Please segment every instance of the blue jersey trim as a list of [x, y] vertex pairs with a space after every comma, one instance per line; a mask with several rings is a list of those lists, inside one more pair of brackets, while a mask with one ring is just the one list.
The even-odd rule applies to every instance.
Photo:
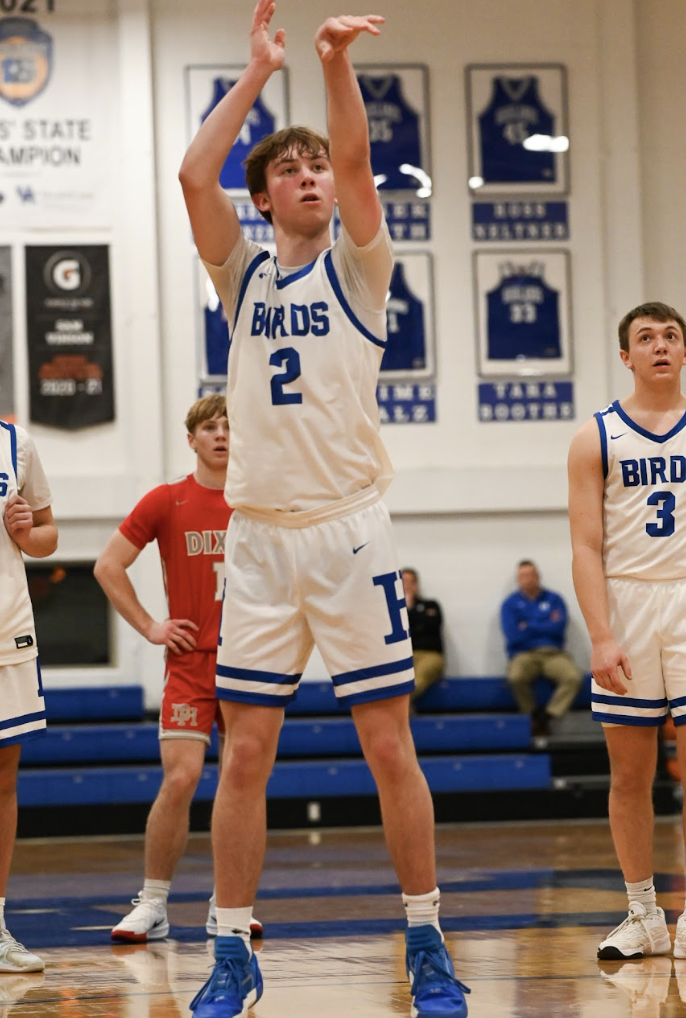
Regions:
[[284, 708], [296, 698], [296, 691], [281, 696], [277, 695], [251, 693], [218, 687], [216, 689], [216, 695], [218, 699], [233, 702], [264, 706], [280, 708]]
[[294, 674], [276, 673], [258, 670], [231, 667], [217, 664], [216, 669], [216, 675], [225, 678], [230, 678], [245, 681], [252, 681], [276, 684], [288, 684], [293, 685], [298, 683], [302, 673]]
[[[277, 289], [282, 289], [291, 283], [303, 278], [311, 273], [316, 263], [316, 260], [302, 268], [286, 276], [280, 277], [277, 275], [276, 285]], [[277, 266], [277, 274], [278, 272], [278, 264]]]
[[669, 706], [667, 698], [653, 699], [648, 699], [630, 698], [626, 696], [611, 696], [592, 692], [592, 702], [619, 706], [624, 705], [634, 707], [651, 709]]
[[359, 669], [345, 673], [332, 676], [332, 680], [335, 686], [343, 685], [354, 682], [398, 673], [413, 668], [413, 658], [410, 657], [399, 661], [386, 663], [382, 665]]
[[28, 714], [0, 722], [0, 731], [18, 726], [38, 721], [46, 721], [46, 714], [44, 710]]
[[686, 704], [686, 696], [682, 696], [674, 699], [670, 699], [669, 702], [670, 709], [673, 708], [682, 706]]
[[17, 440], [16, 429], [14, 425], [0, 420], [0, 426], [8, 430], [10, 434], [11, 456], [12, 464], [15, 476], [18, 484], [17, 469]]
[[346, 298], [341, 287], [333, 265], [331, 250], [326, 253], [324, 260], [326, 272], [337, 299], [346, 315], [354, 326], [358, 329], [365, 338], [385, 350], [387, 342], [374, 336], [359, 320], [355, 315]]
[[655, 717], [650, 717], [627, 715], [621, 715], [609, 714], [592, 711], [592, 719], [597, 721], [627, 726], [658, 727], [665, 724], [668, 716], [668, 714]]
[[410, 680], [406, 682], [392, 687], [385, 686], [378, 689], [370, 690], [348, 695], [343, 690], [338, 696], [339, 705], [348, 707], [363, 703], [372, 702], [410, 694], [414, 690], [415, 686], [414, 680]]
[[265, 249], [257, 254], [246, 270], [240, 288], [234, 320], [232, 329], [230, 329], [229, 342], [229, 349], [230, 349], [232, 337], [245, 295], [248, 286], [258, 266], [271, 257]]
[[686, 427], [686, 411], [680, 420], [670, 431], [663, 435], [657, 435], [643, 428], [630, 418], [621, 407], [619, 401], [614, 401], [612, 406], [626, 425], [639, 434], [657, 443], [663, 443], [669, 440]]
[[602, 414], [598, 412], [599, 413], [594, 414], [598, 426], [600, 437], [603, 477], [607, 478], [609, 470], [607, 436], [605, 427], [601, 420]]
[[47, 725], [45, 724], [40, 727], [35, 729], [31, 729], [21, 734], [6, 738], [2, 738], [0, 733], [0, 747], [4, 747], [28, 741], [37, 737], [43, 736], [47, 734]]

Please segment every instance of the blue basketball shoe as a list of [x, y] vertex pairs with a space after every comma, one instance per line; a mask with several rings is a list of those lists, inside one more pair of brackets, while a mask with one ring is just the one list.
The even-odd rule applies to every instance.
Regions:
[[467, 1018], [465, 995], [471, 991], [455, 977], [452, 961], [444, 945], [440, 932], [432, 924], [407, 928], [406, 935], [406, 969], [411, 982], [412, 1005], [411, 1018]]
[[190, 1008], [194, 1013], [194, 1018], [246, 1018], [249, 1008], [259, 1000], [263, 991], [263, 983], [256, 956], [250, 952], [241, 937], [223, 937], [217, 939], [215, 952], [216, 962], [211, 976], [190, 1004]]

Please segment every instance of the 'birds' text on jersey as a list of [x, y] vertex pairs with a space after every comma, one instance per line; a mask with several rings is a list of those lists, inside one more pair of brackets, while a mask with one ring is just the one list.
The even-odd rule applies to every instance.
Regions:
[[[341, 500], [352, 499], [373, 488], [380, 494], [388, 485], [393, 471], [381, 440], [376, 388], [381, 359], [386, 346], [384, 297], [359, 299], [356, 295], [357, 278], [363, 276], [362, 259], [373, 253], [379, 265], [374, 293], [386, 295], [391, 269], [390, 240], [385, 224], [361, 256], [344, 231], [332, 247], [310, 264], [292, 269], [282, 268], [268, 252], [246, 238], [225, 267], [207, 266], [231, 322], [227, 380], [227, 405], [232, 439], [225, 496], [234, 507], [264, 511], [297, 512], [324, 508], [335, 513]], [[232, 277], [231, 261], [236, 261], [236, 275]]]
[[686, 447], [686, 415], [665, 435], [655, 435], [635, 423], [616, 400], [603, 411], [595, 414], [600, 433], [601, 449], [605, 486], [603, 509], [604, 517], [604, 541], [603, 552], [605, 575], [611, 577], [662, 580], [686, 578]]

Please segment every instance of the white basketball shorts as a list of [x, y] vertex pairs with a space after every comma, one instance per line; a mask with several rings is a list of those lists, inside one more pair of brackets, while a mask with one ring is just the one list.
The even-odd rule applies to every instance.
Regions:
[[0, 747], [24, 741], [42, 733], [46, 727], [45, 707], [39, 662], [37, 657], [28, 661], [15, 664], [0, 666]]
[[383, 502], [379, 501], [351, 513], [296, 529], [253, 519], [235, 510], [228, 527], [226, 549], [226, 580], [217, 661], [217, 697], [238, 702], [283, 707], [292, 700], [314, 644], [318, 647], [334, 683], [335, 694], [344, 704], [353, 705], [410, 693], [414, 687], [412, 652], [407, 613], [388, 511]]
[[686, 724], [686, 580], [650, 581], [611, 578], [607, 580], [607, 586], [611, 627], [616, 640], [627, 656], [634, 679], [625, 681], [629, 691], [622, 697], [592, 682], [592, 718], [608, 724], [643, 726], [660, 726], [671, 712], [675, 725]]

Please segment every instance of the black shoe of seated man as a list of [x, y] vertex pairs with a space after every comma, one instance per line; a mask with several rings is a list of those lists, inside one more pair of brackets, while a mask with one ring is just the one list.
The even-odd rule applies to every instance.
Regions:
[[544, 707], [537, 707], [532, 714], [532, 736], [537, 738], [549, 736], [550, 732], [551, 715], [546, 711]]

